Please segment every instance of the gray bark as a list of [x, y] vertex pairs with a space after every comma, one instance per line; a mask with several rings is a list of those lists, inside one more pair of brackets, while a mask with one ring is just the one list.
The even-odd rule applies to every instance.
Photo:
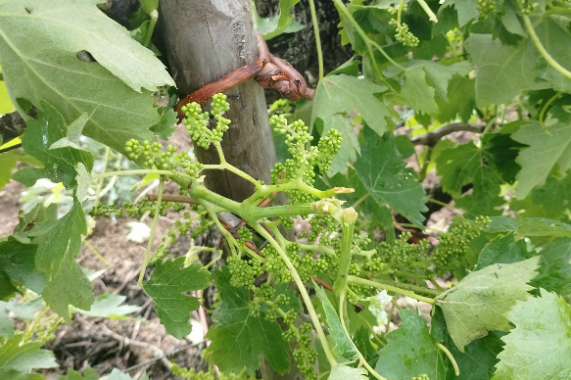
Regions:
[[[249, 0], [161, 0], [160, 5], [160, 26], [164, 40], [164, 49], [166, 53], [171, 73], [177, 84], [181, 98], [228, 73], [257, 59], [257, 48]], [[277, 159], [269, 125], [264, 92], [254, 81], [251, 80], [227, 92], [230, 109], [226, 116], [233, 121], [229, 131], [225, 134], [222, 145], [227, 161], [243, 170], [255, 178], [270, 182], [269, 173]], [[222, 195], [238, 201], [243, 200], [253, 193], [253, 185], [230, 172], [217, 172], [208, 174], [206, 185], [212, 190]], [[197, 156], [202, 163], [218, 163], [218, 157], [214, 149], [207, 150], [196, 148]]]

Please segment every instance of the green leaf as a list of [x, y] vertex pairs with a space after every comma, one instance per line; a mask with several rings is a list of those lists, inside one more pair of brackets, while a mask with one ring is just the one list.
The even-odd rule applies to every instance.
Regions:
[[335, 129], [342, 134], [342, 141], [340, 150], [334, 157], [331, 165], [326, 174], [331, 177], [338, 173], [343, 173], [347, 171], [347, 164], [352, 163], [356, 160], [360, 151], [360, 147], [357, 136], [354, 131], [353, 123], [347, 117], [340, 115], [334, 115], [332, 119], [332, 123], [324, 126], [321, 135], [323, 136], [331, 129]]
[[343, 327], [339, 318], [333, 306], [329, 300], [324, 290], [312, 280], [317, 296], [321, 303], [326, 319], [331, 339], [334, 343], [332, 350], [336, 357], [345, 359], [345, 360], [350, 362], [355, 360], [358, 358], [358, 354], [350, 338]]
[[535, 276], [538, 261], [538, 257], [534, 257], [527, 260], [510, 264], [493, 264], [467, 275], [454, 287], [436, 297], [437, 304], [443, 311], [449, 333], [460, 352], [464, 352], [464, 346], [474, 340], [486, 336], [490, 330], [508, 331], [511, 327], [508, 320], [502, 315], [507, 311], [519, 300], [525, 299], [527, 292], [534, 288], [526, 284]]
[[[365, 143], [361, 148], [361, 156], [354, 166], [362, 183], [377, 203], [382, 207], [386, 204], [395, 211], [400, 213], [416, 225], [421, 226], [425, 217], [420, 213], [428, 210], [425, 204], [427, 199], [421, 184], [414, 179], [412, 170], [408, 168], [403, 160], [409, 156], [402, 154], [397, 144], [404, 141], [387, 133], [381, 137], [377, 136], [370, 128], [364, 128], [363, 135]], [[410, 142], [406, 143], [411, 146]]]
[[8, 299], [8, 298], [13, 296], [18, 290], [12, 283], [9, 276], [4, 272], [0, 270], [0, 300], [4, 299]]
[[41, 110], [38, 110], [38, 118], [29, 120], [24, 134], [22, 137], [22, 146], [27, 153], [36, 158], [44, 165], [44, 169], [36, 169], [26, 168], [15, 174], [14, 178], [29, 187], [33, 185], [36, 181], [22, 180], [27, 177], [26, 173], [34, 173], [36, 178], [47, 178], [56, 183], [61, 182], [68, 188], [72, 188], [76, 186], [76, 172], [75, 165], [82, 162], [90, 172], [93, 166], [93, 156], [88, 152], [68, 147], [56, 149], [50, 149], [51, 145], [57, 141], [67, 136], [67, 130], [66, 123], [62, 115], [47, 102], [41, 101]]
[[[160, 117], [154, 106], [154, 98], [149, 93], [164, 85], [174, 85], [161, 62], [151, 52], [132, 39], [124, 28], [106, 16], [97, 8], [98, 0], [84, 0], [71, 3], [59, 1], [54, 3], [41, 0], [11, 0], [0, 3], [0, 53], [4, 78], [11, 98], [15, 104], [18, 99], [25, 99], [38, 107], [44, 99], [60, 111], [67, 123], [71, 123], [84, 113], [91, 115], [83, 134], [124, 153], [124, 143], [130, 139], [150, 140], [154, 137], [148, 129], [158, 123]], [[98, 62], [85, 62], [76, 57], [79, 51], [88, 51]], [[149, 90], [141, 93], [141, 87]], [[24, 36], [20, 30], [27, 30]]]
[[455, 120], [458, 115], [463, 122], [467, 123], [472, 116], [475, 105], [475, 80], [470, 78], [458, 75], [454, 75], [448, 83], [447, 96], [448, 94], [448, 101], [444, 101], [437, 97], [436, 102], [440, 111], [435, 117], [438, 121], [442, 123]]
[[354, 368], [343, 365], [337, 365], [331, 372], [327, 380], [368, 380], [368, 373], [366, 369], [361, 367], [359, 368]]
[[[536, 28], [536, 32], [542, 44], [556, 62], [566, 69], [571, 70], [569, 63], [571, 60], [571, 37], [563, 24], [556, 21], [556, 16], [555, 15], [543, 19]], [[553, 89], [557, 91], [567, 92], [571, 92], [571, 80], [556, 70], [549, 64], [545, 64], [545, 71], [543, 77], [548, 80], [553, 84]]]
[[9, 182], [12, 175], [12, 171], [16, 166], [18, 161], [18, 157], [23, 155], [16, 150], [12, 150], [5, 153], [0, 154], [0, 190]]
[[202, 266], [196, 263], [182, 269], [185, 257], [180, 257], [175, 260], [168, 259], [162, 263], [158, 263], [150, 278], [143, 286], [145, 292], [156, 302], [155, 309], [157, 314], [168, 333], [179, 339], [191, 333], [192, 327], [188, 321], [190, 317], [191, 312], [198, 309], [200, 305], [199, 299], [185, 294], [187, 292], [204, 289], [210, 285], [210, 275], [208, 271], [201, 270]]
[[[133, 89], [139, 91], [143, 88], [153, 91], [164, 85], [174, 85], [164, 66], [150, 51], [131, 39], [128, 32], [118, 24], [104, 15], [97, 7], [99, 0], [87, 0], [70, 3], [49, 3], [39, 0], [7, 0], [0, 5], [0, 24], [2, 25], [0, 43], [0, 54], [3, 58], [3, 71], [6, 79], [11, 76], [12, 65], [21, 64], [23, 69], [33, 75], [27, 78], [34, 78], [40, 73], [46, 73], [48, 63], [53, 59], [60, 59], [65, 69], [65, 60], [71, 58], [78, 60], [76, 54], [80, 51], [88, 51], [98, 63]], [[36, 38], [27, 38], [17, 31], [26, 30]], [[58, 47], [57, 51], [52, 50], [54, 45]], [[71, 69], [69, 74], [76, 74]]]
[[172, 108], [163, 111], [161, 118], [158, 124], [152, 127], [151, 126], [151, 131], [158, 135], [161, 139], [166, 140], [175, 132], [176, 128], [176, 124], [178, 120], [176, 112]]
[[116, 294], [110, 294], [106, 293], [96, 297], [89, 311], [83, 310], [77, 310], [81, 314], [93, 317], [109, 318], [114, 319], [128, 319], [123, 317], [140, 310], [140, 306], [130, 305], [121, 305], [127, 297]]
[[558, 178], [551, 176], [547, 177], [545, 184], [541, 187], [535, 188], [531, 191], [531, 199], [533, 204], [536, 205], [541, 206], [546, 216], [553, 219], [562, 219], [564, 215], [566, 215], [571, 206], [571, 173], [568, 173], [564, 178]]
[[385, 91], [386, 87], [371, 82], [346, 75], [338, 75], [334, 76], [328, 76], [319, 82], [315, 94], [313, 111], [311, 119], [311, 124], [315, 123], [317, 118], [322, 119], [324, 127], [333, 124], [333, 117], [338, 114], [352, 114], [357, 110], [363, 118], [367, 125], [380, 134], [385, 132], [387, 125], [386, 117], [390, 117], [389, 111], [384, 104], [373, 95]]
[[571, 295], [571, 238], [562, 238], [544, 246], [541, 252], [539, 264], [539, 274], [534, 278], [530, 284], [535, 287], [540, 287], [563, 296]]
[[427, 114], [437, 113], [438, 107], [435, 101], [435, 90], [426, 83], [425, 75], [422, 67], [416, 66], [405, 71], [405, 83], [401, 90], [401, 95], [404, 99], [413, 104], [415, 111]]
[[498, 355], [499, 361], [493, 380], [542, 380], [567, 379], [571, 378], [571, 368], [569, 364], [569, 358], [571, 358], [571, 312], [567, 303], [563, 298], [541, 289], [541, 298], [536, 298], [529, 296], [525, 302], [518, 302], [506, 315], [516, 326], [508, 335], [502, 338], [505, 343], [504, 350]]
[[41, 296], [36, 296], [35, 298], [29, 299], [25, 301], [13, 299], [8, 302], [7, 309], [13, 313], [14, 317], [30, 321], [34, 320], [37, 316], [37, 313], [45, 309], [46, 306]]
[[80, 162], [77, 164], [76, 169], [77, 174], [76, 179], [77, 187], [75, 191], [76, 197], [79, 202], [83, 202], [87, 195], [88, 189], [90, 188], [92, 180], [91, 174], [86, 168], [84, 164]]
[[79, 254], [82, 243], [82, 235], [87, 236], [87, 226], [85, 216], [81, 204], [76, 201], [69, 212], [55, 222], [44, 222], [40, 223], [27, 234], [34, 237], [33, 243], [38, 245], [36, 257], [36, 265], [37, 269], [46, 274], [48, 278], [54, 276], [58, 273], [60, 266], [64, 263], [70, 263]]
[[74, 260], [71, 263], [63, 262], [57, 273], [47, 284], [41, 295], [49, 307], [61, 316], [68, 322], [71, 318], [69, 307], [71, 305], [79, 309], [89, 310], [94, 301], [93, 292], [93, 286], [83, 272], [80, 266]]
[[0, 379], [31, 380], [39, 380], [44, 379], [44, 375], [34, 374], [28, 374], [33, 369], [50, 368], [59, 367], [50, 351], [39, 349], [43, 344], [39, 342], [32, 342], [21, 344], [24, 335], [17, 335], [6, 342], [0, 349]]
[[[0, 115], [4, 115], [14, 111], [14, 106], [10, 98], [4, 81], [0, 79]], [[1, 72], [1, 67], [0, 70], [0, 76], [2, 75]], [[1, 141], [0, 144], [1, 146]]]
[[[465, 144], [461, 144], [453, 148], [440, 151], [436, 159], [437, 174], [442, 176], [441, 183], [443, 190], [453, 195], [459, 206], [471, 212], [478, 214], [490, 214], [499, 213], [496, 208], [505, 202], [500, 196], [500, 192], [503, 181], [501, 172], [495, 165], [494, 157], [482, 147], [478, 147], [471, 141]], [[462, 196], [462, 186], [473, 183], [473, 194]]]
[[503, 236], [498, 236], [488, 243], [485, 248], [481, 251], [476, 268], [479, 270], [493, 264], [498, 264], [513, 263], [525, 260], [531, 256], [527, 251], [527, 245], [524, 239], [515, 241], [515, 233], [510, 233]]
[[477, 5], [474, 1], [456, 0], [446, 0], [442, 5], [441, 10], [452, 6], [456, 9], [458, 17], [458, 24], [460, 28], [461, 28], [473, 19], [477, 19], [479, 17], [479, 13], [477, 9]]
[[23, 284], [28, 288], [37, 293], [41, 293], [44, 288], [46, 280], [44, 275], [36, 269], [35, 265], [37, 245], [23, 244], [12, 237], [5, 241], [0, 243], [0, 273], [4, 272], [9, 279]]
[[534, 217], [527, 218], [523, 217], [518, 217], [518, 227], [517, 231], [518, 235], [525, 237], [538, 237], [545, 236], [553, 238], [560, 237], [571, 237], [571, 225], [549, 219]]
[[291, 29], [288, 31], [293, 32], [300, 30], [299, 27], [303, 28], [303, 24], [295, 23], [291, 15], [292, 8], [301, 0], [280, 0], [279, 5], [279, 11], [280, 9], [279, 17], [273, 17], [268, 19], [256, 18], [256, 27], [258, 32], [263, 35], [265, 40], [269, 40], [287, 31], [290, 26], [292, 26], [292, 21], [295, 25], [293, 30]]
[[74, 369], [68, 369], [66, 377], [61, 375], [57, 377], [57, 380], [98, 380], [99, 378], [98, 374], [91, 367], [87, 367], [84, 372], [83, 377], [79, 372], [72, 370]]
[[399, 328], [386, 335], [387, 345], [379, 353], [379, 359], [376, 365], [375, 370], [384, 377], [393, 380], [408, 380], [421, 374], [427, 374], [431, 380], [435, 380], [444, 379], [446, 375], [443, 355], [438, 348], [435, 342], [429, 333], [424, 319], [415, 310], [400, 310], [399, 314], [403, 322], [399, 326]]
[[499, 39], [493, 39], [492, 35], [482, 34], [472, 34], [465, 42], [465, 47], [471, 55], [478, 72], [476, 78], [476, 104], [480, 107], [492, 104], [501, 104], [510, 103], [515, 96], [526, 90], [546, 88], [547, 84], [535, 82], [535, 78], [539, 75], [536, 69], [536, 53], [532, 44], [526, 40], [522, 41], [515, 47], [503, 45]]
[[0, 338], [7, 338], [11, 337], [14, 333], [14, 323], [8, 315], [8, 311], [6, 307], [8, 305], [5, 301], [0, 301]]
[[107, 376], [107, 380], [134, 380], [129, 374], [125, 373], [124, 373], [120, 370], [116, 368]]
[[84, 127], [89, 119], [87, 113], [83, 113], [67, 127], [66, 137], [62, 138], [51, 145], [49, 149], [53, 149], [69, 147], [79, 150], [83, 149], [78, 142]]
[[558, 122], [545, 129], [542, 128], [538, 122], [533, 122], [523, 126], [511, 136], [516, 141], [529, 146], [529, 147], [522, 149], [519, 154], [516, 161], [522, 168], [517, 176], [518, 182], [516, 193], [518, 199], [523, 199], [531, 192], [534, 187], [543, 185], [551, 170], [569, 148], [571, 141], [571, 125]]
[[263, 355], [274, 370], [281, 374], [285, 373], [290, 368], [289, 345], [282, 337], [282, 330], [275, 320], [267, 320], [263, 312], [258, 316], [252, 315], [249, 308], [250, 298], [250, 291], [246, 288], [235, 288], [230, 285], [230, 274], [227, 267], [223, 267], [221, 271], [213, 272], [215, 284], [219, 291], [222, 302], [213, 315], [214, 324], [208, 332], [205, 338], [212, 339], [212, 343], [205, 351], [204, 356], [208, 361], [217, 365], [222, 372], [239, 371], [244, 367], [251, 374], [259, 367], [259, 355]]

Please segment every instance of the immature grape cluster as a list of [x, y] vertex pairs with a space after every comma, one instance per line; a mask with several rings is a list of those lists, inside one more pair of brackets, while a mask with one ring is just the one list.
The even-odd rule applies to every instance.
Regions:
[[[115, 205], [109, 205], [99, 204], [89, 211], [90, 215], [95, 216], [100, 216], [109, 217], [114, 214], [118, 217], [122, 217], [123, 214], [127, 214], [131, 218], [140, 217], [146, 213], [148, 213], [153, 218], [156, 210], [156, 205], [154, 201], [148, 201], [147, 199], [143, 199], [137, 203], [131, 202], [125, 202], [119, 207]], [[177, 213], [185, 209], [185, 204], [174, 202], [162, 202], [161, 205], [159, 215], [164, 216], [166, 215], [169, 209]]]
[[412, 378], [412, 380], [430, 380], [428, 375], [426, 374], [422, 374], [418, 376]]
[[[185, 115], [184, 124], [190, 136], [196, 145], [207, 149], [211, 143], [222, 141], [223, 134], [229, 127], [231, 121], [222, 115], [229, 110], [229, 103], [226, 101], [227, 97], [223, 94], [215, 94], [212, 99], [211, 106], [212, 110], [209, 112], [203, 112], [201, 106], [194, 102], [182, 107], [182, 111]], [[217, 122], [216, 126], [212, 129], [209, 128], [210, 120], [211, 115]]]
[[496, 12], [496, 0], [478, 0], [476, 1], [477, 5], [477, 9], [480, 13], [480, 17], [484, 18], [491, 14], [492, 14]]
[[233, 287], [253, 287], [256, 278], [264, 273], [264, 271], [259, 260], [242, 260], [240, 256], [236, 255], [232, 255], [228, 257], [227, 262], [230, 272], [232, 276], [230, 282]]
[[298, 327], [294, 326], [293, 320], [287, 320], [288, 330], [282, 333], [284, 339], [290, 342], [295, 341], [298, 347], [293, 350], [293, 356], [301, 373], [306, 375], [305, 380], [317, 380], [317, 374], [313, 367], [317, 359], [316, 351], [311, 346], [312, 339], [310, 335], [313, 326], [309, 323], [305, 323]]
[[401, 43], [405, 46], [412, 47], [417, 47], [420, 41], [415, 35], [410, 32], [409, 27], [406, 23], [402, 22], [400, 23], [395, 19], [391, 19], [389, 22], [390, 25], [394, 26], [396, 31], [395, 36], [396, 40]]
[[[329, 130], [320, 140], [317, 146], [312, 146], [306, 149], [306, 145], [313, 139], [308, 131], [308, 127], [300, 120], [294, 122], [290, 124], [283, 115], [275, 115], [270, 118], [269, 124], [277, 133], [286, 135], [286, 143], [288, 150], [292, 157], [286, 160], [285, 164], [277, 163], [271, 173], [273, 184], [277, 184], [284, 183], [296, 180], [300, 180], [309, 185], [313, 185], [315, 176], [314, 166], [318, 166], [321, 171], [328, 171], [333, 159], [341, 147], [342, 137], [341, 133], [333, 129]], [[294, 204], [299, 203], [305, 203], [313, 200], [312, 196], [304, 192], [294, 190], [285, 192]]]
[[522, 13], [528, 15], [532, 13], [537, 9], [539, 5], [537, 2], [533, 2], [532, 0], [520, 0], [521, 7]]

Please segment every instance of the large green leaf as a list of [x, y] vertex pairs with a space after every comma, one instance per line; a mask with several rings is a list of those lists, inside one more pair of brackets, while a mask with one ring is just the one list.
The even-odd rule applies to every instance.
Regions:
[[8, 240], [0, 243], [0, 272], [6, 273], [7, 277], [14, 281], [24, 284], [28, 288], [37, 293], [41, 293], [45, 285], [45, 278], [44, 274], [38, 271], [35, 266], [36, 254], [38, 245], [24, 244], [13, 238], [9, 238]]
[[492, 241], [490, 241], [480, 253], [480, 254], [476, 268], [479, 270], [493, 264], [499, 264], [519, 262], [529, 258], [530, 255], [527, 250], [527, 245], [524, 239], [516, 240], [514, 233], [508, 233], [508, 234], [495, 237]]
[[206, 288], [210, 283], [210, 275], [208, 271], [201, 270], [202, 266], [197, 263], [191, 265], [185, 268], [181, 268], [184, 262], [185, 257], [180, 257], [174, 260], [168, 259], [162, 263], [158, 263], [149, 280], [142, 285], [146, 292], [156, 303], [155, 308], [157, 314], [168, 333], [180, 339], [187, 335], [191, 332], [192, 326], [188, 321], [190, 317], [191, 312], [198, 309], [200, 305], [199, 299], [185, 294], [187, 292], [199, 290]]
[[206, 360], [216, 364], [224, 372], [233, 371], [237, 372], [245, 367], [251, 374], [259, 367], [259, 356], [263, 355], [274, 370], [282, 374], [290, 368], [289, 345], [283, 338], [280, 326], [273, 320], [267, 320], [263, 312], [256, 316], [252, 314], [249, 307], [250, 299], [249, 289], [232, 287], [230, 283], [230, 274], [227, 267], [223, 267], [222, 271], [213, 272], [215, 283], [219, 291], [222, 302], [213, 315], [214, 324], [206, 335], [207, 339], [212, 339], [212, 343], [205, 351]]
[[69, 309], [70, 305], [83, 310], [89, 310], [94, 301], [93, 290], [92, 284], [86, 276], [79, 265], [73, 259], [71, 263], [67, 261], [63, 262], [57, 273], [46, 285], [42, 293], [42, 297], [50, 308], [68, 321], [72, 318]]
[[464, 346], [476, 339], [486, 336], [489, 330], [508, 331], [511, 327], [508, 320], [504, 315], [517, 301], [525, 299], [528, 291], [534, 288], [526, 284], [535, 276], [538, 261], [538, 257], [534, 257], [527, 260], [510, 264], [494, 264], [469, 274], [454, 287], [438, 296], [435, 301], [442, 309], [450, 335], [459, 350], [464, 352]]
[[535, 187], [543, 184], [553, 168], [570, 148], [571, 138], [571, 125], [559, 122], [544, 129], [540, 125], [538, 122], [533, 122], [521, 127], [512, 137], [516, 141], [530, 146], [521, 150], [516, 161], [522, 168], [520, 172], [517, 176], [518, 181], [518, 185], [516, 189], [516, 194], [519, 200], [525, 198], [531, 191]]
[[38, 248], [36, 256], [36, 267], [49, 278], [57, 274], [62, 263], [71, 263], [79, 253], [82, 245], [82, 235], [87, 236], [87, 225], [82, 205], [76, 201], [69, 212], [55, 222], [49, 221], [40, 223], [27, 234], [33, 237], [33, 243], [38, 244]]
[[531, 285], [543, 288], [549, 291], [558, 293], [563, 296], [571, 295], [571, 238], [562, 238], [544, 246], [541, 252], [540, 261], [539, 274], [532, 280]]
[[321, 303], [329, 329], [331, 339], [334, 343], [332, 349], [336, 357], [342, 358], [348, 361], [353, 361], [357, 359], [358, 354], [350, 338], [343, 327], [337, 313], [328, 298], [324, 290], [313, 281], [313, 285], [316, 291], [317, 296]]
[[436, 343], [428, 331], [425, 320], [415, 311], [411, 310], [401, 310], [399, 314], [403, 322], [398, 329], [391, 332], [386, 336], [387, 344], [379, 353], [379, 359], [376, 365], [375, 370], [384, 377], [393, 380], [408, 380], [421, 374], [427, 374], [431, 380], [441, 380], [446, 378], [446, 373], [443, 355], [438, 348]]
[[9, 317], [8, 312], [6, 306], [8, 305], [5, 301], [0, 301], [0, 338], [7, 338], [11, 337], [14, 333], [14, 324], [11, 318]]
[[474, 63], [478, 70], [476, 78], [476, 102], [479, 107], [494, 104], [510, 103], [515, 96], [526, 90], [539, 89], [549, 87], [544, 83], [539, 83], [534, 80], [538, 75], [536, 69], [536, 53], [532, 44], [526, 40], [522, 41], [515, 47], [505, 45], [498, 39], [493, 39], [492, 35], [482, 34], [472, 34], [465, 42], [465, 47], [471, 55]]
[[61, 182], [68, 188], [75, 187], [77, 183], [75, 178], [77, 174], [75, 166], [81, 162], [90, 172], [93, 166], [93, 157], [91, 153], [70, 147], [51, 149], [52, 144], [67, 137], [68, 131], [64, 118], [58, 111], [45, 101], [40, 101], [41, 108], [38, 112], [38, 118], [29, 120], [24, 134], [22, 138], [22, 146], [27, 153], [36, 158], [43, 164], [44, 169], [26, 168], [15, 174], [14, 178], [29, 187], [34, 185], [36, 179], [47, 178], [56, 183]]
[[[126, 30], [103, 14], [97, 7], [99, 0], [79, 0], [71, 2], [63, 0], [7, 0], [0, 3], [0, 61], [9, 94], [14, 103], [22, 98], [39, 107], [41, 98], [54, 106], [64, 117], [69, 124], [85, 112], [91, 116], [83, 133], [124, 153], [124, 143], [129, 139], [152, 139], [151, 127], [159, 122], [160, 116], [154, 107], [154, 98], [148, 93], [163, 85], [174, 85], [160, 61], [154, 57], [151, 51], [144, 48], [131, 38]], [[88, 51], [98, 62], [88, 62], [78, 59], [79, 51]]]
[[350, 119], [342, 115], [334, 115], [332, 119], [332, 123], [323, 127], [321, 134], [325, 135], [328, 130], [335, 129], [342, 133], [342, 140], [341, 147], [333, 159], [332, 164], [326, 174], [331, 177], [338, 173], [345, 173], [347, 170], [348, 163], [353, 163], [357, 158], [359, 152], [360, 154], [360, 146], [352, 124]]
[[541, 298], [536, 298], [529, 296], [525, 302], [519, 302], [505, 315], [515, 324], [515, 328], [506, 336], [501, 339], [505, 342], [504, 350], [498, 355], [499, 361], [493, 380], [566, 380], [571, 379], [571, 312], [567, 303], [563, 298], [541, 289]]
[[[536, 28], [536, 32], [542, 44], [556, 62], [561, 65], [567, 70], [571, 70], [571, 37], [568, 31], [564, 27], [565, 23], [560, 23], [556, 21], [555, 16], [544, 18]], [[556, 91], [571, 92], [571, 80], [553, 68], [551, 65], [547, 64], [545, 70], [544, 78], [550, 81]]]
[[401, 90], [401, 95], [404, 99], [413, 104], [415, 111], [428, 114], [436, 113], [439, 110], [435, 100], [435, 90], [427, 84], [424, 71], [419, 65], [415, 67], [406, 70], [404, 75], [405, 83]]
[[24, 336], [22, 335], [17, 335], [6, 342], [0, 349], [0, 379], [35, 380], [39, 380], [44, 379], [44, 376], [39, 374], [29, 374], [30, 370], [44, 368], [53, 368], [58, 366], [51, 352], [39, 349], [43, 344], [40, 342], [32, 342], [21, 344]]
[[442, 9], [453, 6], [456, 9], [458, 17], [458, 23], [460, 27], [462, 27], [472, 20], [479, 18], [479, 13], [477, 9], [477, 5], [474, 1], [456, 0], [445, 0], [441, 8]]
[[533, 204], [541, 207], [544, 215], [550, 218], [560, 220], [571, 209], [571, 174], [567, 173], [566, 177], [558, 178], [551, 176], [547, 177], [544, 185], [540, 187], [536, 188], [531, 191], [531, 199]]
[[89, 311], [83, 310], [78, 310], [79, 313], [89, 316], [114, 319], [118, 318], [121, 319], [125, 319], [125, 316], [141, 309], [139, 306], [131, 305], [121, 305], [127, 297], [116, 294], [110, 294], [106, 293], [96, 297]]
[[311, 120], [311, 124], [315, 123], [318, 118], [322, 120], [324, 126], [328, 126], [332, 124], [334, 115], [341, 114], [353, 114], [356, 110], [360, 113], [367, 125], [380, 134], [385, 132], [387, 125], [386, 117], [390, 117], [389, 111], [384, 104], [373, 95], [379, 93], [386, 91], [386, 87], [361, 79], [346, 75], [327, 76], [319, 82], [314, 99], [314, 105]]
[[[362, 183], [381, 208], [387, 205], [395, 211], [400, 213], [418, 226], [422, 226], [424, 218], [421, 212], [427, 211], [426, 202], [427, 198], [421, 184], [415, 180], [412, 170], [407, 168], [403, 159], [410, 155], [403, 155], [403, 150], [397, 145], [405, 141], [387, 134], [380, 137], [370, 129], [365, 128], [363, 132], [364, 144], [361, 148], [361, 155], [354, 166]], [[411, 145], [407, 140], [406, 144]]]

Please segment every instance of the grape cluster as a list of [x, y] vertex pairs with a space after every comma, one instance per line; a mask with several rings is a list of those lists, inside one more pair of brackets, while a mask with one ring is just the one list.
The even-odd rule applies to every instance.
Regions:
[[455, 227], [446, 233], [442, 234], [439, 239], [439, 244], [432, 254], [432, 260], [436, 267], [436, 273], [440, 275], [450, 271], [459, 265], [468, 265], [466, 256], [469, 249], [469, 243], [480, 235], [481, 231], [488, 226], [490, 222], [490, 218], [485, 216], [480, 216], [476, 218], [474, 223], [466, 221]]
[[[258, 317], [262, 311], [265, 313], [265, 319], [274, 321], [280, 312], [278, 309], [282, 306], [288, 305], [291, 301], [290, 297], [285, 294], [276, 294], [275, 288], [266, 282], [258, 287], [252, 287], [253, 295], [253, 300], [249, 304], [251, 314]], [[293, 314], [293, 318], [295, 319], [295, 313], [292, 309], [287, 315]]]
[[302, 232], [298, 237], [307, 237], [309, 242], [315, 242], [319, 237], [321, 244], [329, 245], [333, 245], [332, 239], [327, 237], [332, 233], [338, 231], [339, 225], [337, 221], [333, 216], [326, 214], [314, 214], [309, 220], [310, 228], [310, 232]]
[[[202, 107], [198, 104], [193, 102], [182, 107], [185, 118], [183, 122], [188, 133], [196, 145], [207, 149], [211, 143], [222, 141], [223, 133], [229, 128], [230, 120], [222, 116], [225, 112], [229, 110], [229, 103], [226, 101], [227, 97], [223, 94], [217, 94], [213, 96], [211, 105], [212, 109], [210, 112], [203, 112]], [[210, 120], [211, 115], [217, 122], [216, 126], [212, 129], [209, 128]]]
[[430, 380], [428, 375], [426, 374], [422, 374], [418, 376], [412, 378], [412, 380]]
[[400, 235], [393, 245], [386, 242], [381, 242], [377, 248], [377, 252], [364, 262], [363, 269], [374, 272], [382, 270], [386, 266], [391, 268], [408, 269], [418, 262], [428, 258], [430, 247], [428, 240], [420, 240], [417, 245], [406, 242], [411, 238], [411, 232], [405, 232]]
[[177, 153], [177, 148], [169, 144], [164, 152], [161, 143], [155, 142], [151, 143], [145, 140], [142, 144], [138, 140], [131, 139], [125, 143], [125, 149], [128, 153], [130, 159], [136, 160], [143, 156], [145, 166], [150, 169], [169, 170], [176, 176], [180, 167], [192, 179], [198, 178], [203, 168], [202, 164], [192, 159], [187, 152]]
[[259, 260], [243, 260], [237, 255], [233, 255], [227, 258], [227, 262], [231, 275], [230, 284], [234, 287], [253, 287], [256, 278], [264, 273], [264, 271]]
[[204, 371], [197, 372], [191, 368], [180, 367], [177, 363], [173, 363], [171, 370], [172, 374], [176, 377], [186, 380], [255, 380], [257, 377], [248, 375], [246, 368], [237, 373], [232, 372], [230, 373], [224, 373], [219, 376], [215, 376], [210, 372], [202, 372]]
[[253, 237], [253, 234], [251, 230], [245, 226], [242, 226], [237, 232], [240, 237], [237, 240], [238, 244], [243, 247], [245, 247], [247, 241], [252, 241]]
[[394, 26], [396, 31], [395, 35], [395, 39], [399, 42], [408, 47], [417, 47], [420, 41], [415, 35], [410, 32], [409, 27], [405, 22], [398, 23], [398, 21], [392, 18], [389, 22], [390, 25]]
[[[284, 183], [299, 179], [309, 185], [313, 185], [315, 176], [314, 166], [318, 166], [320, 170], [324, 172], [328, 170], [334, 157], [341, 147], [342, 137], [341, 133], [333, 129], [329, 130], [320, 140], [317, 146], [312, 146], [306, 149], [306, 145], [311, 142], [313, 138], [308, 131], [308, 127], [300, 120], [294, 122], [290, 124], [287, 120], [284, 115], [275, 115], [270, 118], [269, 124], [277, 133], [286, 135], [285, 143], [289, 152], [292, 157], [287, 159], [285, 164], [278, 163], [271, 172], [272, 184]], [[294, 190], [285, 192], [294, 204], [299, 203], [304, 203], [312, 201], [313, 197], [309, 194], [299, 191]]]
[[533, 2], [532, 0], [520, 0], [521, 9], [522, 13], [528, 15], [532, 13], [537, 9], [539, 5], [537, 2]]
[[480, 17], [484, 18], [491, 14], [496, 13], [496, 0], [478, 0], [476, 1], [477, 5], [477, 9], [480, 13]]
[[294, 326], [294, 318], [283, 322], [288, 325], [288, 330], [282, 333], [284, 339], [290, 342], [295, 341], [298, 347], [293, 350], [293, 356], [301, 373], [306, 374], [306, 380], [317, 380], [317, 374], [313, 367], [317, 359], [316, 350], [311, 347], [312, 340], [310, 334], [313, 326], [309, 323], [305, 323], [299, 327]]
[[[151, 217], [154, 217], [156, 206], [155, 201], [150, 201], [146, 199], [143, 199], [137, 203], [131, 202], [125, 202], [119, 207], [115, 205], [109, 205], [99, 204], [89, 211], [90, 215], [95, 216], [100, 216], [109, 217], [112, 215], [116, 215], [117, 217], [121, 217], [125, 214], [132, 218], [140, 217], [148, 212]], [[162, 202], [161, 205], [159, 215], [165, 216], [170, 208], [175, 212], [179, 212], [185, 210], [185, 204], [174, 202]]]

